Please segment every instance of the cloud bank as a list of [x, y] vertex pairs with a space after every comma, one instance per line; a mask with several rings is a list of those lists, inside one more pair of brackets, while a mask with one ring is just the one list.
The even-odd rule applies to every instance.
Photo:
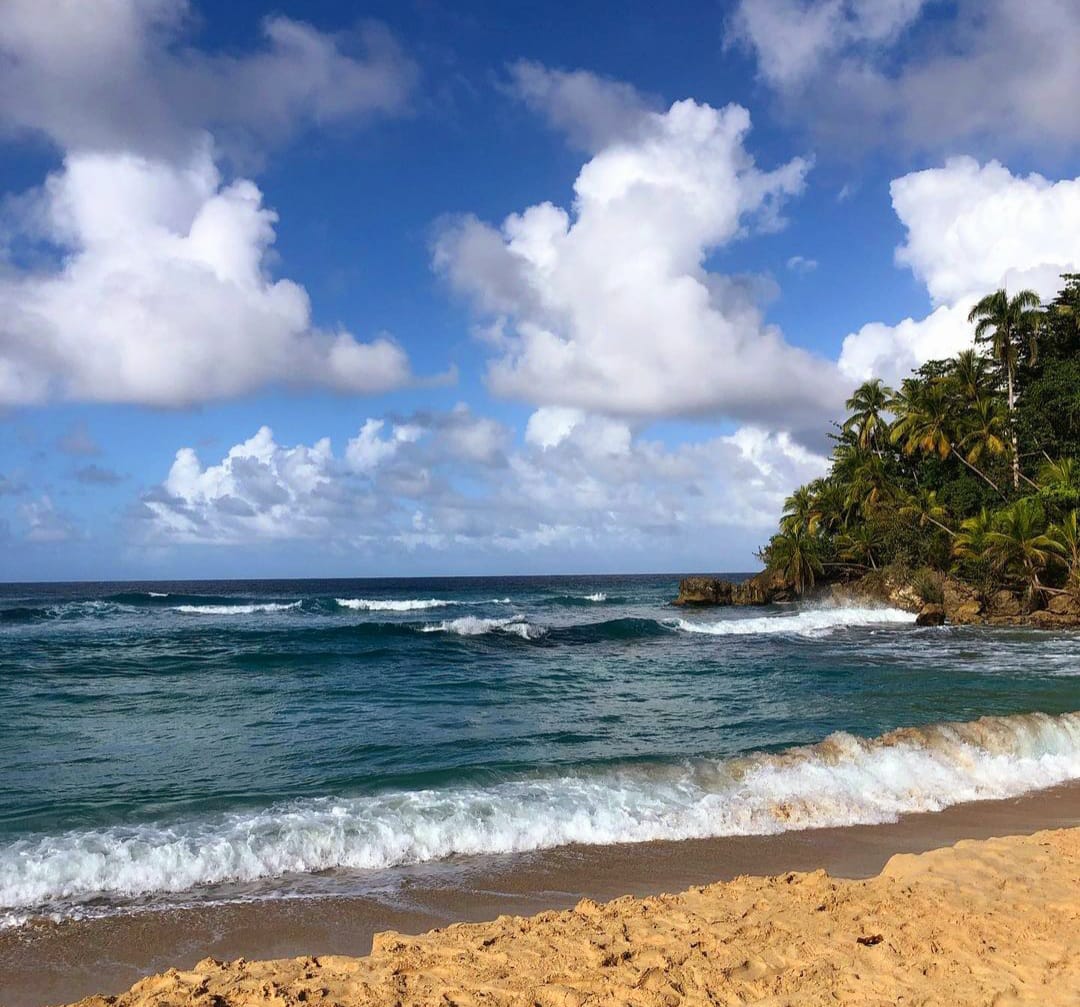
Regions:
[[[779, 228], [783, 203], [801, 192], [809, 163], [799, 157], [768, 172], [757, 167], [743, 143], [751, 125], [748, 111], [734, 104], [719, 110], [687, 99], [661, 113], [637, 111], [627, 134], [616, 139], [584, 117], [591, 137], [608, 136], [574, 181], [574, 203], [568, 210], [546, 201], [506, 218], [498, 228], [470, 216], [453, 221], [439, 234], [434, 253], [435, 268], [476, 307], [493, 354], [487, 373], [487, 385], [496, 395], [520, 399], [540, 406], [562, 406], [622, 417], [709, 415], [795, 427], [818, 426], [842, 397], [834, 365], [786, 342], [778, 329], [763, 322], [754, 281], [709, 270], [707, 258], [750, 232]], [[560, 89], [568, 83], [560, 76], [549, 81], [544, 100], [567, 114]], [[606, 94], [611, 85], [592, 82], [587, 90]], [[611, 122], [606, 98], [601, 109], [606, 126]]]

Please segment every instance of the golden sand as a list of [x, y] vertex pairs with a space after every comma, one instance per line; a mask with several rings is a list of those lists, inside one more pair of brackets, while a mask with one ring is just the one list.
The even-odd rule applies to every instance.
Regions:
[[447, 927], [419, 937], [380, 933], [368, 958], [312, 957], [261, 962], [204, 960], [191, 971], [172, 971], [143, 980], [120, 997], [91, 997], [79, 1007], [280, 1007], [298, 1005], [587, 1005], [765, 1004], [770, 1005], [959, 1005], [1080, 1005], [1080, 828], [983, 841], [968, 841], [926, 854], [893, 856], [879, 876], [860, 881], [832, 879], [822, 871], [769, 878], [747, 877], [671, 895], [642, 899], [624, 898], [602, 905], [586, 900], [572, 910]]

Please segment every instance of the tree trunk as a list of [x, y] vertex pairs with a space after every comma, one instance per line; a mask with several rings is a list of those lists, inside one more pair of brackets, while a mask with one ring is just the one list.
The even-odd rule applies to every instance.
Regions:
[[1007, 383], [1009, 418], [1011, 435], [1013, 487], [1015, 492], [1019, 492], [1020, 478], [1018, 439], [1016, 429], [1015, 404], [1015, 397], [1013, 368], [1010, 363], [1007, 367]]

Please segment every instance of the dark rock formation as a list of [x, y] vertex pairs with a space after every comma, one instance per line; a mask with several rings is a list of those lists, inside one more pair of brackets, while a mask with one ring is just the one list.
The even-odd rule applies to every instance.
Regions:
[[922, 607], [917, 616], [916, 621], [916, 626], [940, 626], [944, 624], [946, 620], [945, 610], [942, 604], [928, 603]]
[[737, 583], [713, 577], [703, 576], [693, 576], [685, 578], [680, 582], [678, 596], [673, 603], [680, 606], [689, 605], [717, 606], [736, 605], [756, 606], [794, 599], [795, 593], [781, 573], [765, 571], [743, 582]]

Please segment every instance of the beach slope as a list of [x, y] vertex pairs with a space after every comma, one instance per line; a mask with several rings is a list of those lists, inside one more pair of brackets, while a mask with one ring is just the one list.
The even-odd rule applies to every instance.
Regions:
[[894, 856], [878, 876], [865, 880], [836, 880], [821, 871], [766, 878], [750, 877], [647, 899], [622, 898], [602, 905], [586, 900], [572, 910], [453, 926], [417, 937], [380, 933], [367, 958], [313, 957], [260, 962], [203, 960], [190, 971], [172, 971], [143, 980], [119, 997], [90, 997], [79, 1007], [244, 1007], [274, 1004], [529, 1005], [824, 1004], [946, 1004], [950, 1005], [1075, 1004], [1080, 1002], [1080, 828], [971, 842], [923, 854]]

